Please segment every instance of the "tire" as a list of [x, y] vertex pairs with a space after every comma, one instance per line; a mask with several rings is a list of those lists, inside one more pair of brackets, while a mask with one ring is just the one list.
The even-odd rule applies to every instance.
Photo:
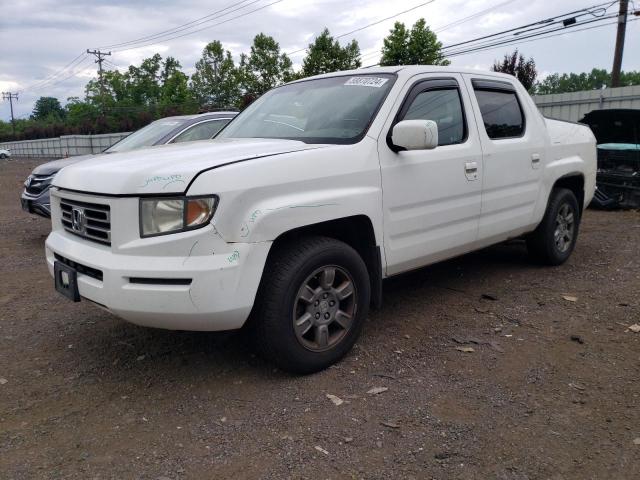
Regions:
[[0, 154], [0, 159], [4, 160], [5, 159], [7, 158], [7, 155], [3, 153], [4, 154]]
[[365, 263], [356, 251], [347, 244], [331, 238], [314, 236], [304, 238], [278, 246], [269, 259], [262, 277], [252, 329], [257, 348], [260, 354], [283, 370], [293, 373], [306, 374], [322, 370], [337, 362], [352, 348], [358, 337], [368, 313], [370, 298], [370, 287], [369, 276]]
[[575, 246], [578, 235], [580, 220], [580, 211], [576, 197], [572, 191], [564, 188], [558, 188], [552, 190], [545, 215], [536, 230], [527, 237], [527, 246], [530, 256], [536, 261], [543, 264], [555, 266], [563, 264], [570, 256]]

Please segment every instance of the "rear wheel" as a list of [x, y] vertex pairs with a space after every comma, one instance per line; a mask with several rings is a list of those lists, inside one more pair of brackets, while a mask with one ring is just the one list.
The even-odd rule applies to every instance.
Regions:
[[542, 221], [535, 231], [530, 234], [527, 239], [527, 245], [530, 255], [539, 262], [550, 265], [560, 265], [568, 259], [574, 249], [578, 234], [580, 219], [580, 212], [577, 200], [573, 192], [563, 188], [559, 188], [552, 191], [548, 206]]
[[357, 252], [345, 243], [327, 237], [307, 237], [292, 243], [282, 244], [272, 255], [264, 272], [259, 295], [257, 314], [253, 320], [258, 348], [263, 355], [284, 370], [296, 373], [311, 373], [326, 368], [340, 359], [350, 350], [358, 337], [368, 312], [370, 297], [370, 288], [368, 272], [365, 264]]
[[0, 153], [0, 159], [6, 159], [7, 157], [7, 155], [3, 153]]

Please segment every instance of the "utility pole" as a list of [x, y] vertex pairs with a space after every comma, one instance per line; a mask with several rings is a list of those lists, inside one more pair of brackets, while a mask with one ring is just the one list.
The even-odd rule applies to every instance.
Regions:
[[628, 5], [628, 0], [620, 0], [616, 41], [614, 57], [611, 80], [611, 87], [616, 87], [620, 86], [620, 77], [626, 29]]
[[100, 93], [102, 108], [102, 114], [104, 115], [105, 111], [104, 98], [104, 88], [103, 71], [102, 64], [105, 56], [110, 56], [112, 52], [102, 52], [99, 50], [91, 50], [87, 49], [86, 52], [95, 56], [97, 58], [94, 63], [98, 63], [99, 69], [99, 75]]
[[13, 99], [18, 100], [18, 93], [6, 92], [2, 92], [3, 97], [3, 101], [8, 99], [10, 103], [11, 119], [13, 135], [15, 138], [15, 124], [13, 108]]

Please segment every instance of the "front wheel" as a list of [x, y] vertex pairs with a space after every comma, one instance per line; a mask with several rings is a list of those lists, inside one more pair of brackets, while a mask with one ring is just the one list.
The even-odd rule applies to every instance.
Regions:
[[367, 268], [359, 254], [347, 244], [331, 238], [321, 237], [309, 237], [277, 246], [264, 271], [259, 294], [257, 314], [253, 321], [258, 347], [262, 354], [283, 370], [298, 373], [310, 373], [324, 369], [336, 362], [350, 350], [357, 339], [367, 316], [370, 298], [370, 286]]
[[563, 188], [559, 188], [552, 191], [544, 217], [538, 228], [527, 237], [527, 245], [530, 255], [539, 262], [549, 265], [560, 265], [568, 259], [574, 249], [578, 234], [580, 219], [580, 212], [577, 200], [573, 192]]
[[7, 155], [3, 153], [1, 154], [0, 155], [0, 159], [4, 159], [3, 160], [7, 158]]

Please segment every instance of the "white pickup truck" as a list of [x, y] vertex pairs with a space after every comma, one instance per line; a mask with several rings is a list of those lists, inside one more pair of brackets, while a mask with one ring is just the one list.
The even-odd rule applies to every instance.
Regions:
[[155, 147], [84, 162], [65, 168], [55, 177], [51, 203], [53, 230], [46, 242], [46, 258], [58, 291], [75, 301], [86, 299], [135, 324], [169, 329], [213, 331], [251, 327], [261, 352], [283, 369], [303, 373], [317, 371], [339, 360], [355, 343], [371, 305], [381, 304], [382, 279], [516, 237], [526, 237], [528, 250], [536, 260], [555, 265], [563, 263], [574, 249], [582, 212], [593, 196], [596, 176], [596, 143], [586, 126], [543, 118], [524, 88], [512, 76], [453, 68], [409, 66], [338, 72], [294, 82], [269, 91], [236, 118], [213, 141]]

